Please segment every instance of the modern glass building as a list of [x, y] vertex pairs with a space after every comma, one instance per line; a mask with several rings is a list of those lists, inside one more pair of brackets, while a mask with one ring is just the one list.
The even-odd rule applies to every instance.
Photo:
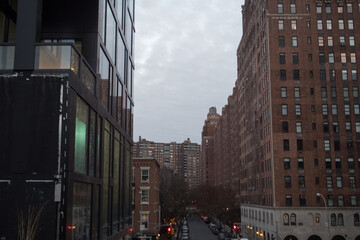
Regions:
[[18, 239], [21, 234], [31, 234], [33, 231], [25, 230], [28, 223], [33, 224], [37, 239], [126, 239], [131, 228], [131, 180], [133, 100], [133, 78], [134, 62], [133, 58], [134, 26], [134, 0], [54, 0], [50, 1], [34, 0], [9, 0], [0, 2], [0, 211], [2, 216], [0, 220], [0, 240]]

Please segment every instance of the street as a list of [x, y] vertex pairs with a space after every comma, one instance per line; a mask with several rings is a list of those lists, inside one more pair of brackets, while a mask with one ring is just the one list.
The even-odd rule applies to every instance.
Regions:
[[208, 227], [208, 225], [204, 223], [198, 215], [194, 215], [191, 217], [187, 217], [189, 230], [190, 238], [192, 240], [217, 240], [217, 236], [212, 233]]

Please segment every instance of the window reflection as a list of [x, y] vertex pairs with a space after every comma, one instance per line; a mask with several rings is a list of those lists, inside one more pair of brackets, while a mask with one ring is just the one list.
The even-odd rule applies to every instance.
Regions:
[[91, 221], [91, 195], [92, 189], [90, 184], [86, 184], [82, 183], [74, 182], [73, 193], [73, 198], [72, 221], [72, 226], [75, 227], [73, 230], [74, 231], [72, 240], [90, 239]]

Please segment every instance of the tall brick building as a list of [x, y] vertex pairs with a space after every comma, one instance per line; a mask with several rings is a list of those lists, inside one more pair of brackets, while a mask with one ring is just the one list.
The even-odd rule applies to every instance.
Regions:
[[189, 187], [194, 187], [200, 185], [200, 173], [199, 175], [200, 167], [199, 168], [200, 160], [200, 145], [196, 143], [192, 143], [189, 138], [182, 143], [170, 142], [172, 143], [161, 143], [147, 140], [143, 138], [139, 137], [139, 141], [134, 143], [133, 149], [133, 153], [134, 157], [152, 157], [156, 159], [159, 163], [161, 167], [166, 167], [172, 170], [176, 174], [181, 177], [183, 177], [185, 181]]
[[[334, 239], [360, 239], [359, 203], [360, 165], [360, 137], [359, 66], [359, 54], [355, 48], [360, 45], [360, 1], [312, 0], [295, 1], [271, 0], [246, 0], [242, 8], [243, 20], [243, 36], [237, 51], [238, 63], [238, 76], [233, 93], [219, 122], [227, 121], [228, 127], [221, 123], [221, 137], [230, 134], [229, 156], [235, 170], [231, 184], [240, 196], [242, 220], [242, 234], [250, 239]], [[219, 152], [215, 137], [215, 156], [219, 156]]]

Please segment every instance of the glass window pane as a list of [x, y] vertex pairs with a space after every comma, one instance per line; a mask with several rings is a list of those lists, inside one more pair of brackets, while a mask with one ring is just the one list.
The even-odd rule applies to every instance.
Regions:
[[79, 97], [77, 97], [76, 113], [75, 132], [75, 142], [74, 165], [74, 171], [83, 174], [87, 174], [87, 163], [88, 141], [88, 131], [87, 131], [89, 123], [89, 106]]
[[109, 94], [109, 90], [110, 70], [110, 65], [109, 61], [106, 56], [103, 50], [101, 48], [100, 53], [100, 57], [99, 61], [100, 61], [99, 65], [100, 83], [100, 89], [99, 93], [101, 102], [106, 109], [108, 109]]
[[77, 239], [90, 239], [91, 235], [91, 205], [92, 207], [91, 201], [92, 189], [90, 184], [86, 184], [82, 183], [74, 182], [73, 191], [73, 197], [72, 220], [72, 226], [77, 226], [73, 231], [74, 240]]
[[110, 56], [113, 61], [114, 62], [115, 62], [115, 58], [116, 32], [116, 24], [114, 16], [109, 3], [107, 5], [107, 13], [106, 34], [106, 47]]

